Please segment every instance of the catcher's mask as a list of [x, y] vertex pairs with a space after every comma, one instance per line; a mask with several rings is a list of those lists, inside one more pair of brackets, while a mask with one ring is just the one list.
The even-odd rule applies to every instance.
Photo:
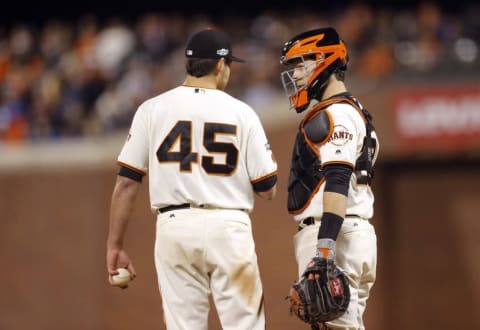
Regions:
[[345, 71], [347, 67], [348, 57], [346, 45], [340, 38], [335, 29], [329, 27], [308, 31], [300, 34], [287, 41], [282, 49], [280, 63], [288, 67], [281, 74], [281, 80], [290, 102], [290, 109], [294, 108], [299, 113], [305, 110], [308, 106], [312, 98], [321, 98], [327, 84], [327, 82], [332, 73], [340, 71]]

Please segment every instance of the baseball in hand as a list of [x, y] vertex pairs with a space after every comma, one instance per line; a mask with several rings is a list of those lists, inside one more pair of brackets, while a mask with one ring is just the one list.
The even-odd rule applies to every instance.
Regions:
[[119, 273], [117, 274], [112, 276], [112, 278], [114, 285], [122, 287], [123, 286], [127, 286], [131, 279], [131, 275], [129, 271], [127, 269], [123, 268], [119, 268], [115, 270]]

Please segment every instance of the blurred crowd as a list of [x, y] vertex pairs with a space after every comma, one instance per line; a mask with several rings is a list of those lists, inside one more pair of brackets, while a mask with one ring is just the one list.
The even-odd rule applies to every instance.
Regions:
[[302, 8], [286, 12], [266, 11], [249, 17], [230, 15], [211, 17], [205, 13], [185, 16], [178, 13], [148, 12], [134, 20], [116, 17], [98, 19], [94, 14], [83, 15], [76, 21], [49, 20], [40, 25], [19, 23], [2, 29], [0, 22], [0, 142], [31, 141], [100, 135], [127, 128], [137, 107], [143, 100], [182, 83], [184, 78], [184, 46], [190, 33], [208, 26], [215, 26], [225, 30], [232, 38], [235, 55], [247, 59], [248, 64], [233, 64], [231, 80], [228, 89], [231, 94], [249, 103], [258, 111], [267, 111], [270, 98], [283, 94], [279, 78], [281, 69], [279, 62], [280, 51], [284, 42], [299, 32], [327, 25], [335, 26], [349, 47], [350, 59], [348, 74], [365, 79], [380, 81], [402, 74], [428, 75], [443, 72], [448, 75], [458, 71], [479, 73], [480, 11], [478, 6], [472, 6], [454, 14], [447, 13], [434, 3], [424, 2], [415, 7], [405, 9], [375, 8], [367, 4], [357, 3], [341, 9], [321, 13]]

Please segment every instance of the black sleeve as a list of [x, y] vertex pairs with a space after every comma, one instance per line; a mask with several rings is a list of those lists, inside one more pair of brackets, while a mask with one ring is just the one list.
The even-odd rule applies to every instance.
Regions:
[[120, 166], [118, 173], [118, 175], [130, 178], [131, 179], [138, 182], [142, 182], [142, 181], [144, 174], [142, 173], [137, 172], [129, 168], [122, 166]]
[[342, 194], [346, 196], [348, 195], [348, 191], [350, 179], [353, 172], [353, 168], [348, 165], [344, 164], [329, 164], [324, 167], [325, 177], [325, 191], [334, 192]]
[[267, 191], [273, 187], [277, 182], [277, 176], [278, 175], [274, 174], [258, 181], [256, 181], [252, 183], [253, 189], [255, 192], [262, 192]]
[[318, 234], [318, 239], [328, 238], [336, 241], [344, 219], [338, 215], [333, 213], [326, 212], [322, 214], [321, 223]]

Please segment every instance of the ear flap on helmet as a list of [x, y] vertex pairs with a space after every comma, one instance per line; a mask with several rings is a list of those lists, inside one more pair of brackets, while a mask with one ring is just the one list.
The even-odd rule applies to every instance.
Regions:
[[317, 75], [309, 86], [308, 89], [308, 94], [309, 98], [314, 98], [321, 99], [322, 96], [326, 88], [328, 80], [335, 71], [340, 69], [344, 66], [343, 62], [339, 57], [335, 61]]

